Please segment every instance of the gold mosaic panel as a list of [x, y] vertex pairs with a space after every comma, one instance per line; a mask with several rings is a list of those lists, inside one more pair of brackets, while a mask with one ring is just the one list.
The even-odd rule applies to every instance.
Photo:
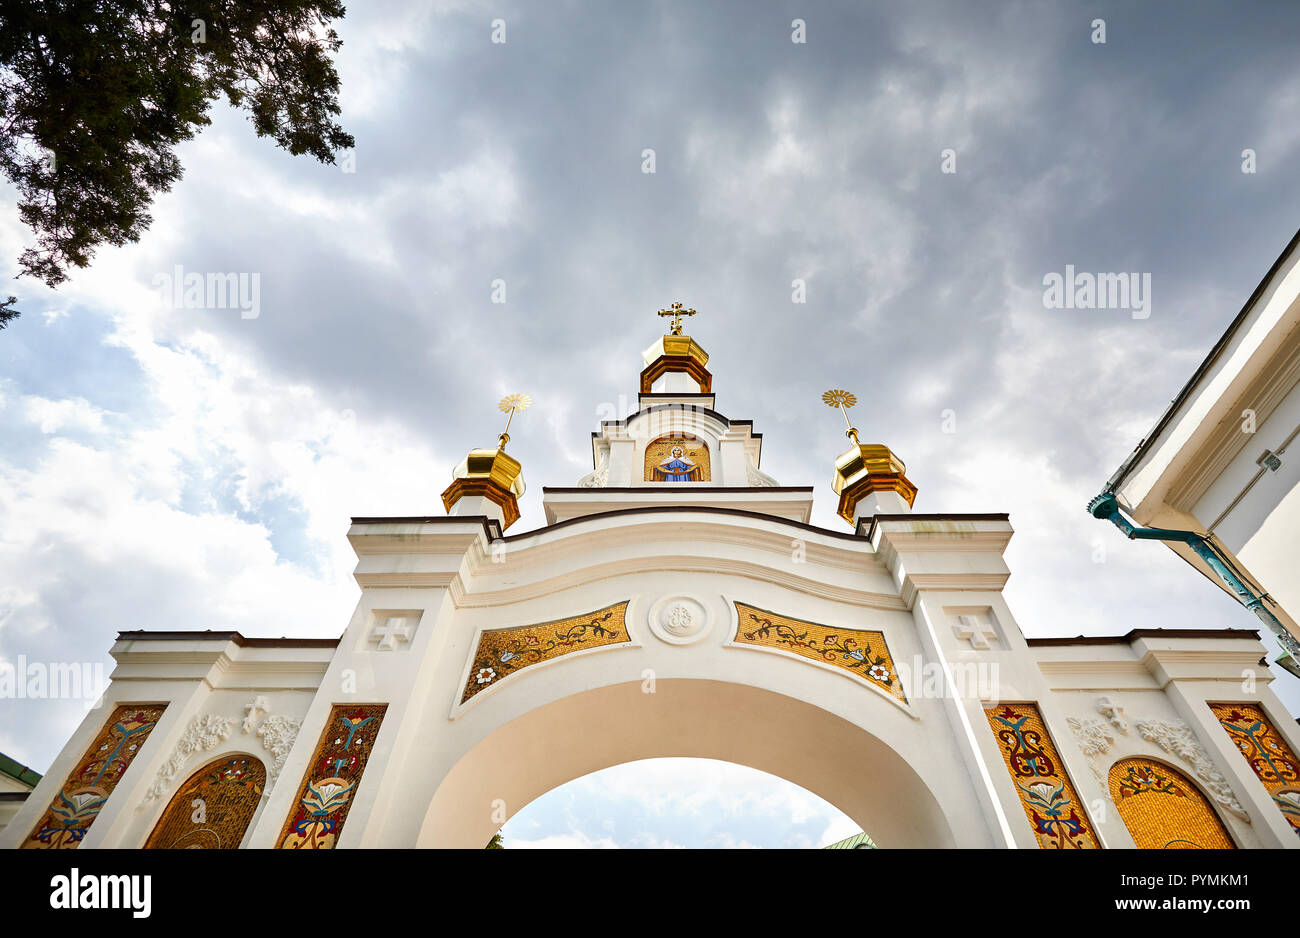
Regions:
[[1296, 832], [1300, 836], [1300, 761], [1258, 705], [1233, 703], [1209, 705], [1254, 772], [1269, 792], [1278, 808]]
[[1036, 704], [1000, 704], [984, 711], [1011, 778], [1017, 789], [1027, 817], [1042, 848], [1100, 849], [1085, 810], [1070, 781]]
[[110, 795], [137, 755], [166, 708], [167, 704], [118, 705], [67, 780], [51, 805], [22, 846], [26, 849], [72, 849], [78, 847]]
[[241, 754], [223, 757], [204, 766], [190, 776], [170, 801], [145, 844], [145, 849], [234, 849], [239, 846], [261, 798], [265, 786], [266, 772], [264, 764], [253, 756]]
[[786, 650], [810, 659], [830, 664], [855, 674], [906, 704], [907, 699], [882, 632], [831, 627], [791, 618], [736, 602], [739, 623], [735, 640], [741, 643]]
[[710, 482], [710, 457], [707, 445], [693, 436], [687, 435], [663, 436], [646, 446], [643, 481]]
[[630, 642], [625, 623], [625, 615], [629, 600], [591, 613], [535, 625], [485, 631], [481, 634], [461, 702], [465, 702], [486, 688], [531, 665], [585, 649]]
[[388, 705], [388, 704], [334, 705], [304, 776], [298, 799], [278, 838], [279, 849], [333, 849], [349, 812]]
[[1226, 829], [1203, 794], [1181, 773], [1169, 766], [1144, 758], [1130, 758], [1115, 763], [1109, 774], [1110, 795], [1137, 846], [1142, 849], [1234, 849], [1235, 845]]

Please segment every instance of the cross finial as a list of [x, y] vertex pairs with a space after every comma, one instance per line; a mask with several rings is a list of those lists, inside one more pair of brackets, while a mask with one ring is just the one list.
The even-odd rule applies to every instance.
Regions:
[[857, 404], [856, 396], [849, 391], [838, 389], [827, 390], [822, 396], [822, 399], [828, 406], [839, 409], [845, 418], [847, 428], [846, 435], [853, 440], [854, 444], [861, 445], [858, 436], [858, 431], [853, 427], [848, 414], [848, 409]]
[[664, 317], [672, 317], [670, 328], [670, 335], [682, 335], [682, 330], [681, 318], [684, 316], [692, 316], [697, 314], [697, 311], [693, 309], [683, 309], [683, 304], [679, 302], [674, 302], [669, 309], [662, 309], [658, 311], [657, 315]]

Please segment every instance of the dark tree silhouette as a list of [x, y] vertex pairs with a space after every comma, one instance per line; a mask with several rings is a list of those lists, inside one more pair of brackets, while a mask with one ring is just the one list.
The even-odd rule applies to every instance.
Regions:
[[19, 216], [35, 233], [34, 243], [19, 255], [20, 274], [37, 277], [53, 288], [67, 279], [70, 268], [87, 266], [98, 245], [136, 242], [152, 221], [149, 210], [156, 193], [167, 191], [183, 172], [174, 148], [210, 122], [209, 108], [220, 96], [249, 114], [254, 130], [295, 155], [308, 154], [327, 164], [355, 141], [337, 123], [339, 82], [331, 57], [342, 44], [330, 24], [346, 12], [339, 0], [38, 0], [6, 0], [0, 7], [0, 168], [19, 191]]

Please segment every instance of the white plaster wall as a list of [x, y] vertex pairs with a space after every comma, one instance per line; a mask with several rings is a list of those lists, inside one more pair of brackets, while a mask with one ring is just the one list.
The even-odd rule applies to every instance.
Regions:
[[[0, 833], [0, 846], [13, 846], [27, 834], [117, 701], [172, 703], [88, 835], [84, 847], [141, 845], [166, 801], [146, 802], [145, 793], [193, 717], [211, 712], [237, 720], [227, 741], [186, 761], [174, 784], [219, 755], [246, 753], [269, 759], [237, 725], [254, 693], [269, 697], [272, 711], [305, 716], [296, 745], [246, 837], [245, 846], [272, 847], [295, 803], [299, 786], [333, 703], [390, 704], [338, 846], [482, 846], [501, 821], [553, 786], [617, 762], [657, 756], [701, 756], [735, 761], [788, 779], [826, 798], [854, 818], [883, 846], [1037, 846], [984, 714], [981, 687], [953, 684], [964, 669], [995, 669], [994, 699], [1038, 703], [1062, 761], [1106, 847], [1131, 845], [1068, 722], [1096, 717], [1095, 698], [1108, 694], [1136, 719], [1183, 720], [1240, 799], [1251, 821], [1226, 821], [1241, 846], [1300, 846], [1205, 704], [1206, 700], [1261, 701], [1298, 752], [1300, 741], [1268, 687], [1269, 671], [1255, 667], [1263, 648], [1250, 637], [1148, 638], [1108, 645], [1030, 646], [1001, 595], [1010, 527], [1003, 520], [919, 519], [881, 524], [872, 542], [775, 519], [681, 511], [588, 518], [511, 538], [495, 553], [478, 520], [357, 525], [350, 532], [366, 587], [336, 649], [239, 649], [214, 641], [137, 642], [114, 649], [119, 661], [106, 701], [73, 735], [16, 822]], [[786, 652], [734, 643], [736, 601], [833, 627], [882, 631], [910, 699], [905, 705], [845, 670]], [[532, 624], [588, 613], [625, 599], [631, 643], [581, 651], [524, 669], [460, 704], [480, 630]], [[651, 633], [648, 612], [664, 596], [692, 596], [709, 612], [710, 629], [693, 644], [671, 644]], [[374, 627], [396, 613], [409, 618], [413, 628], [392, 649], [378, 647]], [[1157, 753], [1131, 732], [1117, 737], [1105, 757]], [[963, 615], [985, 616], [987, 634], [978, 648]], [[936, 663], [944, 676], [936, 687], [921, 671]]]

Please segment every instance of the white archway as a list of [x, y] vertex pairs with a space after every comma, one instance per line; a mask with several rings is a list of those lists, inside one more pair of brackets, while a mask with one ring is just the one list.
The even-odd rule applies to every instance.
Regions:
[[710, 680], [670, 679], [657, 681], [654, 693], [645, 693], [640, 682], [621, 683], [576, 693], [536, 708], [492, 730], [462, 755], [438, 785], [424, 818], [416, 845], [426, 847], [481, 848], [501, 824], [492, 807], [500, 800], [508, 817], [550, 789], [600, 769], [630, 761], [660, 757], [712, 758], [744, 765], [789, 780], [832, 803], [869, 832], [880, 847], [951, 847], [957, 844], [940, 804], [924, 781], [892, 748], [859, 726], [807, 702], [754, 686]]

